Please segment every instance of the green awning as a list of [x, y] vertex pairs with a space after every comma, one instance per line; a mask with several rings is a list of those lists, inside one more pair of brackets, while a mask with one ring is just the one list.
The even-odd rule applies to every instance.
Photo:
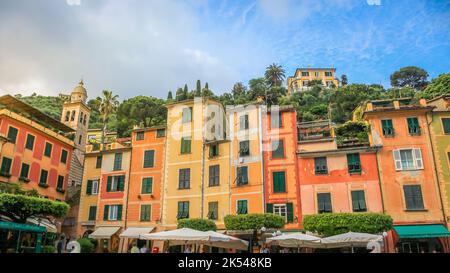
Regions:
[[450, 233], [444, 225], [440, 224], [433, 224], [431, 225], [406, 225], [394, 226], [394, 229], [398, 235], [400, 239], [409, 238], [425, 238], [446, 237], [450, 237]]

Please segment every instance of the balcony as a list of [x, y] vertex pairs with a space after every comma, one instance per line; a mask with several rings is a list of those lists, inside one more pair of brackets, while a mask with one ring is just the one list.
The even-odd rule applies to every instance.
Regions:
[[303, 142], [323, 140], [328, 140], [333, 138], [332, 124], [328, 119], [323, 121], [306, 122], [298, 123], [298, 142]]

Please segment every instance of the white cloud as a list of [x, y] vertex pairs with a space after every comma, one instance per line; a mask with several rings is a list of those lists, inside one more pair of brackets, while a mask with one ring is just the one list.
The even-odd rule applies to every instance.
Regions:
[[77, 6], [81, 5], [81, 0], [66, 0], [66, 3], [71, 6]]

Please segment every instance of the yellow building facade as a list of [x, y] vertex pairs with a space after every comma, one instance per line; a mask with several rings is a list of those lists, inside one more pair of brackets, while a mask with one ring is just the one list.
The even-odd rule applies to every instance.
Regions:
[[189, 218], [208, 218], [214, 220], [219, 229], [224, 228], [223, 218], [229, 213], [230, 185], [229, 165], [230, 161], [229, 154], [229, 143], [225, 138], [226, 115], [220, 102], [204, 98], [195, 98], [195, 99], [183, 101], [167, 105], [168, 112], [167, 121], [167, 131], [163, 194], [162, 223], [165, 229], [176, 229], [178, 219]]
[[324, 86], [329, 87], [335, 86], [339, 86], [339, 80], [336, 76], [336, 68], [307, 68], [297, 68], [293, 76], [287, 78], [288, 94], [292, 94], [296, 92], [300, 92], [309, 89], [309, 83], [314, 80], [320, 80]]

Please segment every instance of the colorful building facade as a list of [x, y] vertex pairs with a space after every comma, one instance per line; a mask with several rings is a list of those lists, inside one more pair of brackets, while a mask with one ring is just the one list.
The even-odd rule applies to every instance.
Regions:
[[[436, 174], [430, 133], [428, 125], [429, 121], [427, 116], [431, 113], [433, 107], [427, 105], [425, 100], [415, 101], [411, 99], [374, 101], [367, 103], [363, 118], [369, 123], [371, 130], [369, 137], [371, 146], [379, 148], [377, 159], [384, 208], [384, 212], [392, 217], [395, 225], [388, 238], [389, 251], [406, 252], [429, 252], [433, 250], [444, 251], [447, 246], [446, 239], [433, 236], [432, 229], [440, 229], [447, 230], [444, 226], [444, 213], [442, 205], [439, 186]], [[414, 229], [414, 234], [407, 233], [406, 230]]]
[[269, 213], [274, 213], [284, 217], [286, 222], [285, 229], [297, 229], [301, 228], [301, 211], [300, 186], [298, 176], [299, 172], [297, 162], [297, 118], [295, 109], [291, 106], [283, 106], [281, 107], [273, 107], [268, 110], [266, 115], [263, 115], [263, 123], [262, 127], [263, 133], [263, 143], [264, 147], [263, 154], [265, 184], [264, 191], [264, 195], [266, 207], [265, 211]]
[[309, 68], [297, 68], [293, 76], [287, 77], [287, 82], [288, 94], [292, 94], [295, 92], [300, 92], [304, 90], [309, 90], [309, 83], [312, 81], [322, 81], [322, 85], [328, 87], [336, 86], [337, 88], [339, 85], [339, 81], [336, 77], [336, 68], [313, 68], [307, 67]]

